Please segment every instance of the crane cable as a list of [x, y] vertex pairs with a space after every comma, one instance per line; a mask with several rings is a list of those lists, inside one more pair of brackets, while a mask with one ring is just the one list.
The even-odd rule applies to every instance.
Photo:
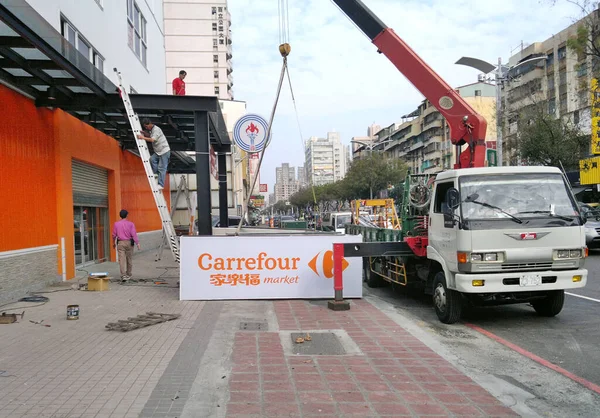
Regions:
[[[251, 184], [247, 198], [242, 218], [243, 219], [247, 216], [249, 203], [259, 175], [266, 149], [270, 143], [269, 139], [271, 134], [271, 130], [285, 76], [287, 69], [287, 58], [291, 51], [291, 47], [289, 43], [283, 41], [279, 46], [279, 51], [283, 59], [279, 82], [273, 107], [271, 113], [265, 138], [266, 138], [266, 146], [260, 154], [255, 176], [249, 179]], [[279, 0], [279, 30], [280, 40], [289, 40], [289, 29], [287, 7], [287, 0]], [[239, 222], [236, 231], [235, 235], [239, 235], [243, 222]], [[249, 160], [247, 164], [251, 164]]]
[[[306, 150], [306, 142], [303, 135], [299, 118], [299, 114], [297, 108], [294, 94], [290, 76], [289, 67], [287, 70], [287, 76], [290, 89], [291, 96], [294, 108], [297, 124], [301, 142], [303, 148], [302, 150], [304, 154]], [[314, 184], [312, 182], [310, 183], [314, 204], [316, 205], [317, 203]]]

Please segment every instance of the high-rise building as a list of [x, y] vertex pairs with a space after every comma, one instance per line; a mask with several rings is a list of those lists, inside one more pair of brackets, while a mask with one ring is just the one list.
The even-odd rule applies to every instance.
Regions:
[[290, 167], [289, 163], [283, 163], [280, 167], [276, 167], [276, 179], [274, 195], [275, 202], [286, 201], [295, 193], [299, 190], [299, 183], [296, 179], [295, 171], [295, 167]]
[[542, 42], [535, 42], [523, 48], [509, 59], [509, 80], [503, 84], [502, 95], [503, 156], [502, 160], [504, 165], [517, 165], [522, 162], [517, 154], [519, 116], [524, 110], [539, 107], [538, 111], [547, 113], [557, 118], [568, 120], [576, 125], [586, 134], [591, 134], [590, 82], [600, 67], [597, 53], [593, 51], [579, 54], [567, 46], [568, 40], [576, 36], [579, 25], [589, 26], [591, 36], [595, 37], [600, 23], [600, 13], [596, 10], [584, 18]]
[[299, 166], [297, 170], [297, 180], [299, 184], [299, 188], [303, 188], [306, 187], [307, 183], [305, 168], [303, 166]]
[[[449, 135], [449, 127], [440, 112], [427, 100], [423, 100], [419, 107], [409, 114], [403, 116], [403, 122], [383, 129], [378, 133], [376, 143], [372, 152], [384, 152], [387, 157], [400, 159], [406, 162], [412, 174], [425, 173], [436, 173], [453, 166], [456, 156], [456, 147], [451, 143]], [[480, 115], [486, 119], [488, 127], [486, 141], [487, 148], [496, 149], [496, 131], [495, 127], [496, 115], [496, 89], [494, 85], [482, 81], [455, 88], [458, 92]]]
[[186, 95], [216, 96], [222, 99], [233, 99], [232, 59], [231, 17], [227, 9], [227, 0], [213, 0], [209, 2], [205, 0], [164, 0], [164, 25], [166, 57], [167, 93], [172, 93], [171, 81], [177, 77], [180, 70], [185, 70], [187, 74], [186, 81]]
[[306, 143], [305, 154], [305, 172], [307, 177], [308, 183], [315, 185], [322, 185], [331, 183], [344, 179], [347, 168], [346, 161], [347, 147], [342, 144], [339, 133], [335, 132], [328, 132], [327, 138], [310, 137]]

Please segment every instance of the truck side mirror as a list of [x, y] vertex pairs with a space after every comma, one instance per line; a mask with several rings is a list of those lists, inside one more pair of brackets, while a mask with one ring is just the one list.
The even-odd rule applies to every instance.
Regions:
[[452, 188], [448, 189], [446, 193], [446, 203], [451, 210], [454, 210], [459, 207], [460, 203], [460, 194], [458, 190], [456, 188], [452, 187]]

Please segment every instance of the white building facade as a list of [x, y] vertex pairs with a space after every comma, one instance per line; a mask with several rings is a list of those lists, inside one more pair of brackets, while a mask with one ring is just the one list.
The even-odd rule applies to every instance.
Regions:
[[164, 0], [164, 17], [166, 60], [166, 92], [172, 93], [172, 80], [178, 77], [179, 71], [183, 70], [187, 71], [186, 84], [186, 95], [216, 96], [222, 99], [233, 99], [232, 57], [231, 22], [231, 17], [227, 9], [227, 0]]
[[86, 2], [67, 0], [26, 0], [35, 10], [70, 42], [114, 83], [118, 84], [113, 68], [117, 68], [122, 73], [125, 83], [130, 86], [133, 92], [149, 94], [164, 94], [165, 72], [165, 55], [163, 23], [163, 0], [148, 1], [136, 0], [95, 0]]
[[291, 167], [288, 163], [282, 163], [281, 167], [276, 167], [276, 180], [274, 193], [275, 202], [284, 201], [288, 201], [291, 196], [299, 191], [299, 183], [296, 178], [296, 172], [295, 167]]
[[347, 147], [342, 144], [339, 133], [335, 132], [328, 132], [327, 138], [310, 137], [306, 143], [305, 154], [305, 171], [309, 184], [317, 186], [332, 183], [340, 180], [345, 177], [347, 169]]

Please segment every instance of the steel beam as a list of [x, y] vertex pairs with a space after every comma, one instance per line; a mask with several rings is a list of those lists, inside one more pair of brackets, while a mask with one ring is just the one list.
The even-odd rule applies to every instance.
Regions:
[[402, 241], [396, 242], [377, 242], [355, 243], [344, 243], [344, 257], [369, 257], [392, 256], [412, 256], [414, 254], [407, 243]]
[[195, 132], [196, 168], [197, 191], [198, 227], [198, 235], [212, 235], [212, 219], [211, 212], [212, 208], [211, 197], [209, 143], [209, 126], [208, 113], [199, 111], [195, 113]]
[[224, 153], [220, 153], [217, 155], [218, 161], [218, 171], [219, 193], [219, 205], [220, 227], [229, 227], [228, 216], [228, 210], [227, 175], [227, 155]]

